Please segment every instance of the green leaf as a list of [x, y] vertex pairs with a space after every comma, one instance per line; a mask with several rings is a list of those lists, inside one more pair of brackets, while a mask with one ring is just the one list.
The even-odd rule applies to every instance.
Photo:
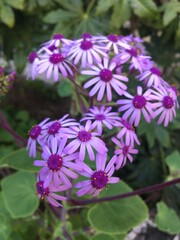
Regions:
[[34, 184], [36, 180], [35, 175], [31, 173], [19, 172], [17, 172], [4, 178], [1, 182], [3, 197], [5, 204], [5, 205], [12, 217], [13, 218], [15, 218], [26, 217], [31, 215], [37, 210], [39, 201], [35, 194], [35, 191]]
[[132, 0], [131, 3], [131, 5], [135, 14], [141, 18], [157, 18], [158, 14], [157, 15], [158, 11], [158, 10], [156, 5], [153, 0]]
[[24, 9], [24, 0], [4, 0], [4, 2], [12, 7], [17, 9], [22, 10]]
[[113, 235], [112, 233], [112, 235], [100, 233], [96, 235], [91, 238], [90, 240], [118, 240], [116, 239], [120, 240], [124, 240], [124, 239], [126, 235], [127, 234], [123, 234]]
[[14, 26], [15, 22], [15, 17], [12, 9], [10, 9], [12, 8], [6, 5], [2, 5], [4, 6], [1, 6], [0, 14], [1, 18], [1, 21], [5, 24], [10, 28], [12, 28]]
[[62, 97], [68, 97], [72, 95], [73, 90], [72, 83], [71, 84], [70, 80], [66, 79], [64, 79], [60, 81], [57, 86], [57, 91], [59, 96]]
[[129, 0], [122, 0], [120, 1], [116, 4], [114, 5], [113, 12], [110, 25], [113, 27], [117, 28], [118, 29], [122, 26], [125, 21], [129, 19], [131, 15], [131, 11], [130, 4]]
[[[29, 157], [27, 150], [24, 148], [21, 149], [17, 150], [10, 153], [4, 157], [0, 159], [0, 167], [10, 167], [15, 169], [20, 170], [27, 172], [38, 172], [40, 168], [33, 166], [34, 159]], [[39, 156], [37, 156], [37, 159], [41, 159], [41, 157]]]
[[77, 16], [77, 15], [71, 12], [70, 12], [63, 10], [59, 9], [57, 10], [49, 12], [49, 13], [43, 18], [44, 22], [49, 23], [57, 23], [61, 20], [66, 20], [75, 16]]
[[[148, 211], [147, 207], [140, 197], [134, 197], [118, 200], [97, 204], [91, 208], [88, 213], [88, 219], [93, 228], [101, 232], [111, 234], [124, 234], [131, 229], [146, 220], [148, 216]], [[101, 195], [101, 197], [111, 196], [131, 191], [133, 190], [130, 187], [122, 181], [120, 183], [109, 186], [108, 190], [104, 191]]]
[[99, 0], [98, 3], [96, 10], [97, 14], [104, 13], [106, 12], [119, 1], [117, 0], [110, 0], [112, 1], [106, 0]]
[[170, 145], [170, 138], [169, 133], [166, 129], [159, 125], [156, 125], [155, 134], [157, 139], [161, 146], [162, 145], [163, 147], [167, 147], [167, 149]]
[[165, 158], [165, 162], [166, 162], [170, 170], [171, 174], [176, 174], [178, 171], [180, 174], [180, 155], [178, 151], [175, 151], [169, 155]]
[[166, 232], [170, 234], [179, 234], [180, 232], [180, 219], [176, 213], [174, 209], [169, 208], [164, 202], [160, 202], [158, 203], [157, 204], [157, 208], [158, 212], [155, 218], [155, 222], [158, 228], [162, 231]]
[[164, 13], [163, 18], [163, 22], [164, 26], [166, 26], [170, 24], [177, 16], [177, 13], [172, 11], [166, 10]]

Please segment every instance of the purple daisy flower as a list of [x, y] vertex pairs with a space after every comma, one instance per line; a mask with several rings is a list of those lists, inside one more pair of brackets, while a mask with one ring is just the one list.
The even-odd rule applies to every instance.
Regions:
[[38, 178], [36, 184], [36, 193], [38, 197], [38, 198], [43, 199], [47, 199], [47, 201], [51, 204], [56, 207], [62, 207], [62, 205], [56, 200], [62, 201], [66, 201], [67, 199], [66, 197], [56, 194], [56, 192], [61, 192], [66, 190], [69, 188], [65, 185], [62, 185], [57, 188], [52, 184], [51, 184], [45, 188], [44, 185], [44, 180], [38, 176]]
[[73, 73], [72, 68], [74, 68], [74, 67], [66, 58], [66, 54], [62, 53], [58, 50], [54, 51], [53, 52], [46, 48], [44, 48], [42, 49], [46, 52], [39, 61], [38, 64], [37, 69], [36, 69], [38, 74], [40, 74], [46, 72], [46, 78], [49, 79], [53, 73], [53, 75], [54, 81], [58, 81], [59, 75], [59, 73], [61, 73], [63, 77], [67, 77], [69, 75], [73, 76]]
[[164, 81], [161, 77], [161, 72], [158, 68], [154, 67], [153, 67], [148, 70], [144, 72], [138, 76], [136, 77], [139, 78], [139, 81], [144, 81], [144, 79], [148, 88], [152, 86], [152, 85], [157, 86], [155, 87], [161, 86]]
[[39, 60], [37, 52], [31, 52], [28, 57], [28, 61], [29, 61], [27, 73], [27, 78], [31, 77], [32, 79], [33, 80], [34, 80], [37, 74], [37, 71], [36, 71], [38, 64]]
[[137, 154], [138, 152], [138, 150], [133, 148], [135, 147], [132, 145], [126, 145], [123, 140], [119, 141], [115, 138], [113, 136], [112, 140], [119, 148], [114, 151], [114, 154], [118, 155], [117, 156], [116, 166], [116, 170], [118, 170], [120, 168], [124, 167], [128, 159], [132, 164], [133, 159], [131, 155], [132, 154]]
[[161, 124], [163, 121], [165, 127], [171, 122], [176, 115], [176, 111], [175, 109], [176, 105], [176, 101], [175, 94], [171, 94], [171, 92], [167, 89], [161, 86], [162, 87], [154, 87], [155, 90], [152, 90], [152, 92], [151, 99], [156, 102], [151, 104], [154, 110], [155, 108], [155, 115], [156, 117], [161, 114], [160, 118], [159, 116], [158, 124]]
[[85, 68], [87, 66], [97, 62], [102, 62], [101, 56], [107, 57], [107, 50], [105, 47], [101, 46], [97, 43], [96, 39], [89, 34], [84, 34], [81, 39], [75, 41], [73, 46], [71, 48], [68, 55], [70, 60], [74, 59], [74, 64], [77, 65], [81, 60], [81, 64], [82, 68]]
[[27, 150], [29, 150], [29, 156], [32, 157], [36, 157], [36, 147], [37, 141], [41, 146], [42, 144], [42, 130], [45, 129], [46, 125], [46, 123], [49, 119], [50, 118], [46, 118], [46, 119], [42, 121], [42, 122], [37, 125], [33, 126], [29, 132], [29, 138], [27, 144]]
[[87, 150], [90, 160], [94, 160], [95, 158], [93, 148], [99, 153], [103, 155], [104, 153], [108, 151], [104, 143], [100, 138], [96, 137], [100, 135], [96, 132], [92, 131], [92, 125], [90, 120], [88, 120], [85, 126], [79, 126], [71, 127], [69, 133], [69, 138], [75, 138], [74, 140], [69, 143], [65, 149], [65, 152], [71, 154], [80, 149], [79, 152], [79, 159], [80, 161], [84, 161], [85, 155]]
[[137, 50], [137, 49], [132, 47], [131, 49], [125, 49], [121, 50], [121, 53], [114, 57], [113, 60], [114, 61], [118, 63], [119, 64], [123, 64], [129, 61], [130, 63], [130, 69], [134, 69], [133, 68], [140, 71], [141, 73], [142, 71], [142, 63], [141, 65], [142, 60], [146, 59], [150, 59], [150, 57], [148, 56], [140, 55]]
[[105, 106], [101, 106], [100, 109], [98, 107], [94, 106], [94, 107], [89, 109], [89, 113], [84, 114], [85, 117], [81, 119], [81, 121], [90, 120], [94, 120], [92, 124], [92, 126], [93, 130], [96, 126], [99, 134], [102, 135], [102, 133], [103, 125], [104, 125], [109, 129], [113, 129], [114, 125], [115, 124], [121, 120], [120, 116], [119, 118], [117, 112], [110, 112], [112, 109], [112, 107], [105, 108]]
[[102, 64], [96, 64], [99, 66], [90, 66], [91, 70], [85, 70], [81, 72], [82, 74], [95, 76], [95, 77], [85, 83], [84, 88], [88, 88], [92, 86], [94, 86], [93, 87], [89, 93], [90, 96], [93, 96], [98, 92], [97, 98], [98, 102], [102, 100], [106, 90], [107, 94], [107, 100], [110, 101], [112, 100], [112, 88], [116, 91], [118, 95], [122, 95], [128, 87], [123, 83], [120, 81], [128, 82], [128, 78], [122, 75], [116, 74], [113, 73], [113, 71], [116, 67], [116, 63], [112, 61], [111, 60], [110, 64], [108, 58], [104, 58], [104, 63]]
[[47, 42], [44, 43], [43, 46], [48, 47], [46, 48], [53, 46], [55, 46], [57, 48], [64, 44], [67, 45], [71, 45], [73, 42], [74, 41], [64, 38], [63, 34], [59, 33], [55, 34], [54, 34], [51, 40]]
[[129, 122], [134, 125], [137, 126], [139, 125], [141, 114], [142, 113], [145, 119], [148, 123], [152, 120], [151, 119], [155, 117], [155, 115], [152, 109], [152, 105], [149, 101], [151, 98], [151, 90], [149, 89], [143, 93], [142, 92], [142, 87], [138, 86], [137, 89], [137, 95], [133, 96], [128, 93], [123, 94], [130, 99], [129, 100], [125, 99], [118, 100], [117, 103], [117, 104], [122, 105], [118, 110], [120, 111], [118, 112], [127, 111], [123, 114], [122, 118], [126, 119], [130, 116]]
[[118, 123], [117, 127], [121, 127], [121, 129], [117, 135], [118, 138], [121, 139], [124, 137], [125, 139], [125, 143], [126, 145], [130, 145], [134, 146], [134, 142], [136, 142], [139, 146], [140, 144], [140, 143], [135, 132], [135, 130], [133, 126], [128, 121], [124, 119], [121, 119], [120, 123]]
[[45, 178], [43, 187], [46, 188], [49, 184], [52, 180], [53, 181], [55, 186], [59, 185], [63, 182], [66, 186], [71, 187], [72, 185], [68, 178], [76, 179], [78, 176], [77, 174], [70, 170], [69, 169], [69, 168], [75, 170], [81, 171], [82, 169], [81, 165], [73, 162], [73, 161], [78, 159], [78, 153], [68, 155], [64, 153], [64, 148], [66, 144], [67, 140], [67, 138], [63, 138], [60, 142], [59, 146], [58, 144], [57, 146], [57, 141], [54, 140], [56, 139], [52, 139], [51, 147], [45, 146], [43, 147], [43, 151], [42, 156], [43, 160], [35, 160], [34, 163], [35, 166], [40, 166], [42, 167], [40, 171], [40, 176], [45, 176]]
[[96, 158], [96, 170], [94, 171], [90, 168], [84, 163], [83, 164], [83, 171], [78, 173], [89, 178], [89, 180], [85, 180], [80, 182], [75, 185], [75, 188], [81, 188], [81, 189], [77, 191], [77, 195], [80, 196], [82, 196], [86, 194], [91, 194], [94, 196], [98, 195], [102, 190], [106, 188], [106, 186], [110, 183], [115, 183], [119, 182], [119, 178], [117, 177], [112, 177], [113, 174], [115, 169], [114, 166], [115, 163], [117, 159], [117, 156], [113, 156], [113, 157], [106, 166], [106, 162], [107, 154], [102, 155], [98, 154]]
[[126, 49], [130, 49], [130, 48], [129, 44], [126, 43], [120, 40], [122, 39], [118, 36], [114, 34], [110, 34], [107, 36], [95, 36], [95, 40], [96, 39], [101, 43], [102, 43], [106, 44], [106, 48], [109, 50], [113, 49], [114, 53], [117, 54], [119, 53], [119, 49], [122, 47]]
[[54, 140], [58, 142], [58, 140], [64, 137], [68, 137], [68, 128], [71, 126], [75, 126], [80, 124], [73, 119], [68, 119], [66, 118], [70, 115], [68, 114], [62, 117], [62, 118], [58, 120], [52, 121], [46, 124], [46, 128], [43, 129], [42, 134], [43, 140], [45, 145], [46, 145], [50, 146], [52, 139], [56, 139]]

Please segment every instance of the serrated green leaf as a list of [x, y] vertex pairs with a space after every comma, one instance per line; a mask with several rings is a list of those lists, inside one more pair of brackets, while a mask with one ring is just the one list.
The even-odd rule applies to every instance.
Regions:
[[155, 218], [155, 222], [158, 228], [162, 231], [166, 232], [170, 234], [179, 234], [180, 232], [180, 219], [176, 213], [174, 209], [170, 208], [163, 202], [158, 202], [157, 205], [158, 212]]
[[28, 216], [32, 215], [34, 212], [38, 207], [39, 200], [38, 199], [35, 194], [35, 191], [34, 184], [36, 180], [35, 175], [31, 173], [19, 172], [17, 172], [13, 174], [6, 177], [1, 181], [2, 191], [4, 202], [7, 209], [13, 218], [27, 217]]
[[170, 145], [170, 138], [169, 133], [166, 129], [159, 125], [157, 125], [155, 130], [155, 134], [158, 141], [161, 145], [165, 147], [169, 147]]
[[158, 11], [158, 10], [156, 5], [154, 1], [152, 0], [132, 0], [131, 3], [131, 5], [135, 14], [141, 18], [157, 18], [158, 14], [157, 15]]
[[70, 80], [66, 79], [64, 79], [60, 81], [57, 86], [57, 91], [59, 96], [62, 97], [68, 97], [72, 95], [73, 90], [72, 83], [71, 84]]
[[58, 10], [52, 11], [45, 15], [44, 19], [43, 17], [44, 22], [49, 23], [57, 23], [62, 20], [66, 20], [70, 18], [72, 18], [76, 16], [78, 16], [74, 14], [74, 13], [59, 9]]
[[[21, 149], [17, 150], [10, 153], [4, 157], [0, 159], [0, 167], [10, 167], [15, 169], [20, 170], [27, 172], [38, 172], [40, 168], [33, 166], [34, 159], [29, 157], [27, 150], [24, 148]], [[39, 159], [39, 156], [36, 158]]]
[[98, 3], [97, 7], [96, 8], [97, 15], [98, 14], [106, 12], [119, 1], [117, 0], [110, 0], [112, 1], [106, 0], [99, 0]]
[[163, 22], [164, 26], [166, 26], [170, 24], [177, 16], [177, 13], [172, 11], [166, 10], [164, 13], [163, 18]]
[[12, 28], [14, 26], [15, 22], [15, 18], [13, 10], [11, 9], [12, 8], [6, 5], [3, 5], [0, 11], [1, 21], [5, 24], [10, 28]]
[[180, 155], [178, 151], [175, 151], [169, 155], [165, 158], [165, 162], [166, 162], [169, 168], [171, 173], [173, 174], [179, 171], [180, 173]]
[[[140, 197], [134, 197], [118, 200], [97, 204], [91, 208], [88, 213], [88, 219], [92, 227], [98, 231], [109, 234], [124, 234], [132, 228], [138, 225], [147, 219], [148, 215], [148, 211], [147, 207]], [[132, 190], [128, 185], [121, 181], [120, 183], [109, 186], [108, 190], [104, 190], [100, 197], [116, 195], [122, 193], [128, 192]], [[141, 209], [141, 211], [138, 210]]]
[[12, 7], [17, 9], [22, 10], [24, 9], [24, 0], [4, 0], [4, 2]]

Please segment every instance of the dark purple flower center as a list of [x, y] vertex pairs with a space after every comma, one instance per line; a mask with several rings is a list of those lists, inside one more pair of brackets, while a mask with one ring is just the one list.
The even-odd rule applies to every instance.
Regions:
[[127, 155], [129, 151], [129, 146], [124, 145], [122, 149], [123, 155], [126, 156], [127, 156]]
[[53, 37], [53, 39], [57, 39], [58, 40], [59, 39], [60, 40], [64, 38], [65, 37], [61, 34], [54, 34]]
[[48, 130], [48, 134], [55, 134], [59, 132], [57, 131], [61, 128], [61, 124], [57, 121], [53, 123], [49, 126]]
[[32, 139], [37, 139], [41, 132], [41, 127], [39, 125], [35, 125], [35, 126], [31, 128], [29, 135]]
[[163, 99], [163, 106], [167, 109], [169, 109], [173, 107], [174, 106], [174, 102], [173, 98], [172, 98], [169, 96], [165, 96]]
[[108, 40], [109, 40], [115, 43], [118, 42], [118, 36], [117, 36], [113, 34], [110, 34], [107, 36]]
[[61, 55], [63, 54], [55, 53], [51, 55], [49, 59], [50, 62], [54, 64], [57, 64], [63, 61], [64, 59], [65, 58]]
[[29, 55], [28, 59], [30, 63], [33, 63], [36, 57], [37, 57], [37, 53], [35, 52], [31, 52]]
[[88, 33], [84, 33], [83, 35], [82, 33], [82, 38], [92, 38], [92, 35]]
[[153, 66], [150, 70], [152, 73], [158, 76], [161, 76], [161, 72], [158, 68], [154, 67]]
[[106, 173], [105, 172], [100, 170], [101, 171], [97, 171], [94, 173], [93, 174], [91, 178], [91, 183], [93, 187], [97, 189], [101, 189], [105, 188], [105, 185], [106, 187], [108, 181], [108, 177]]
[[92, 41], [84, 40], [81, 42], [80, 48], [83, 50], [88, 50], [92, 48], [93, 44], [90, 42]]
[[127, 121], [124, 119], [122, 119], [121, 122], [125, 128], [128, 128], [126, 129], [134, 131], [134, 129], [132, 125]]
[[56, 48], [57, 49], [58, 48], [54, 46], [56, 45], [50, 45], [52, 46], [48, 47], [49, 50], [53, 52]]
[[45, 188], [43, 187], [44, 181], [40, 181], [36, 183], [36, 190], [37, 194], [40, 194], [41, 195], [41, 199], [42, 198], [49, 195], [49, 187]]
[[137, 53], [136, 49], [132, 48], [130, 49], [126, 49], [126, 53], [127, 51], [131, 56], [136, 57], [137, 57]]
[[101, 70], [99, 75], [101, 80], [105, 82], [107, 82], [111, 81], [111, 80], [113, 76], [112, 71], [111, 71], [108, 69], [105, 69]]
[[78, 134], [78, 139], [83, 142], [86, 142], [90, 140], [91, 138], [91, 133], [86, 131], [80, 131]]
[[61, 169], [61, 168], [63, 164], [63, 160], [61, 156], [57, 154], [52, 154], [49, 158], [47, 162], [47, 167], [48, 165], [49, 169], [55, 172]]
[[96, 120], [100, 120], [101, 121], [105, 119], [105, 115], [103, 114], [96, 114], [95, 117]]
[[145, 97], [140, 95], [136, 95], [133, 100], [133, 103], [134, 107], [139, 109], [143, 108], [146, 104], [147, 101], [146, 101]]

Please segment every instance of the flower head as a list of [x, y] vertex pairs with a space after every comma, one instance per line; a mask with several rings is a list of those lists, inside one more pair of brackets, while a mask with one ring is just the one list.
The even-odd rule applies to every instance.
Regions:
[[117, 156], [116, 166], [116, 170], [117, 170], [122, 167], [124, 167], [128, 159], [131, 163], [133, 160], [133, 159], [131, 155], [132, 154], [137, 154], [138, 152], [138, 150], [133, 148], [135, 147], [132, 145], [126, 145], [123, 140], [118, 141], [117, 139], [113, 137], [112, 140], [116, 145], [119, 148], [115, 150], [114, 154], [118, 155]]
[[85, 155], [87, 150], [90, 160], [94, 160], [95, 158], [94, 152], [93, 149], [95, 149], [97, 153], [99, 153], [103, 155], [106, 151], [107, 153], [107, 149], [104, 142], [99, 138], [98, 139], [99, 134], [97, 132], [93, 131], [92, 130], [92, 124], [90, 120], [88, 120], [85, 125], [86, 126], [79, 126], [71, 127], [69, 134], [69, 138], [74, 138], [74, 140], [69, 143], [65, 149], [66, 152], [70, 154], [71, 154], [79, 150], [79, 159], [80, 161], [84, 161]]
[[81, 121], [90, 120], [94, 121], [93, 122], [92, 124], [93, 128], [97, 127], [97, 130], [100, 135], [102, 134], [103, 125], [104, 127], [105, 125], [108, 129], [112, 129], [117, 122], [120, 121], [120, 117], [118, 117], [118, 113], [116, 112], [110, 112], [112, 109], [112, 107], [105, 108], [105, 106], [102, 106], [99, 108], [95, 106], [94, 107], [89, 109], [89, 113], [84, 114], [84, 118], [81, 119]]
[[83, 171], [82, 171], [78, 173], [89, 178], [90, 179], [86, 180], [80, 182], [75, 185], [76, 188], [81, 188], [81, 189], [77, 191], [77, 195], [80, 196], [87, 194], [91, 194], [94, 196], [98, 195], [102, 190], [106, 188], [109, 183], [115, 183], [119, 182], [119, 178], [117, 177], [112, 177], [113, 174], [115, 169], [114, 166], [115, 163], [117, 159], [117, 157], [115, 156], [111, 159], [107, 165], [106, 167], [106, 164], [107, 154], [102, 155], [98, 154], [96, 158], [96, 170], [94, 170], [94, 171], [90, 168], [84, 163], [83, 164]]
[[129, 98], [129, 100], [125, 99], [121, 100], [118, 100], [117, 103], [122, 106], [118, 109], [120, 112], [125, 111], [125, 112], [122, 117], [122, 118], [126, 119], [129, 117], [130, 117], [129, 121], [130, 123], [136, 125], [134, 126], [138, 126], [140, 121], [141, 116], [141, 112], [148, 123], [152, 120], [150, 119], [155, 117], [154, 113], [152, 109], [151, 103], [149, 101], [151, 98], [151, 93], [150, 89], [143, 93], [142, 91], [142, 87], [138, 86], [137, 89], [137, 95], [133, 96], [127, 93], [124, 94], [125, 96]]
[[55, 46], [57, 48], [62, 46], [60, 45], [72, 45], [73, 41], [69, 39], [64, 38], [63, 34], [59, 33], [55, 33], [57, 34], [54, 34], [51, 40], [47, 42], [43, 43], [43, 46], [48, 48], [52, 46]]
[[108, 102], [112, 100], [112, 88], [116, 91], [118, 95], [122, 95], [128, 87], [121, 81], [126, 82], [128, 82], [128, 78], [124, 76], [119, 74], [113, 73], [113, 71], [116, 67], [116, 63], [114, 62], [109, 62], [108, 58], [104, 58], [104, 60], [103, 64], [97, 64], [97, 66], [90, 66], [91, 70], [84, 70], [83, 69], [82, 74], [95, 76], [95, 77], [85, 83], [84, 88], [88, 88], [92, 86], [94, 86], [93, 87], [89, 93], [90, 96], [94, 96], [98, 91], [97, 100], [100, 101], [103, 99], [105, 92], [106, 92]]
[[72, 185], [68, 178], [76, 179], [79, 176], [71, 170], [69, 169], [78, 170], [80, 171], [82, 169], [80, 165], [80, 164], [75, 163], [74, 161], [78, 159], [78, 153], [68, 155], [64, 152], [64, 148], [66, 144], [67, 140], [67, 138], [63, 138], [57, 146], [57, 142], [53, 139], [50, 147], [46, 146], [43, 147], [42, 160], [35, 160], [34, 163], [35, 166], [41, 166], [40, 175], [44, 177], [44, 183], [43, 187], [45, 188], [49, 185], [52, 180], [54, 184], [54, 185], [58, 187], [59, 186], [61, 182], [65, 185], [69, 187], [73, 186]]

